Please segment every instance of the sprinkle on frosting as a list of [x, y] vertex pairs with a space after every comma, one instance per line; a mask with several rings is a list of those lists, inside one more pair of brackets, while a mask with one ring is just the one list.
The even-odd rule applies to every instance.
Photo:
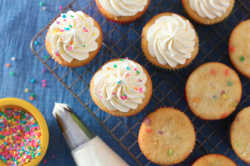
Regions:
[[146, 131], [147, 132], [149, 133], [153, 131], [152, 130], [147, 128]]
[[[94, 79], [95, 88], [94, 89], [95, 94], [100, 100], [100, 96], [102, 96], [101, 100], [106, 107], [111, 110], [118, 110], [122, 112], [127, 112], [131, 109], [137, 109], [138, 105], [142, 103], [142, 99], [145, 97], [144, 93], [146, 90], [145, 84], [147, 80], [147, 77], [142, 68], [139, 64], [134, 62], [130, 60], [123, 59], [123, 61], [118, 60], [116, 61], [110, 62], [104, 65], [100, 71], [95, 74]], [[136, 71], [132, 70], [127, 70], [127, 66], [133, 69], [136, 68]], [[136, 74], [138, 70], [141, 74]], [[137, 81], [140, 79], [142, 81]], [[101, 93], [98, 92], [101, 91]]]

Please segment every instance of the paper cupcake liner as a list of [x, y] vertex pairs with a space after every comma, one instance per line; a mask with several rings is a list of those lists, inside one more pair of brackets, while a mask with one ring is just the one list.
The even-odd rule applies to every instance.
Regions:
[[[185, 7], [183, 11], [185, 13], [183, 15], [189, 20], [194, 23], [201, 24], [199, 25], [204, 25], [204, 24], [197, 22], [188, 15], [185, 9]], [[221, 21], [214, 24], [210, 24], [213, 25], [220, 23], [232, 15], [232, 13], [235, 9], [235, 6], [236, 2], [235, 0], [234, 5], [231, 12], [230, 13], [225, 19]]]
[[174, 69], [169, 69], [163, 68], [159, 66], [153, 64], [148, 60], [144, 54], [143, 53], [144, 58], [154, 67], [160, 70], [171, 71], [180, 71], [186, 68], [192, 64], [194, 62], [192, 62], [186, 66], [182, 68]]

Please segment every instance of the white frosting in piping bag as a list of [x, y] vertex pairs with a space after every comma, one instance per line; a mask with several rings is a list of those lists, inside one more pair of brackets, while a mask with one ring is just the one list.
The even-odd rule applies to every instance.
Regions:
[[189, 0], [189, 3], [191, 8], [198, 13], [198, 15], [204, 18], [206, 17], [212, 19], [217, 18], [215, 17], [220, 17], [225, 13], [226, 13], [227, 8], [230, 6], [230, 1], [232, 0]]
[[70, 63], [73, 59], [82, 60], [80, 61], [87, 59], [89, 56], [89, 52], [97, 50], [98, 44], [95, 40], [99, 37], [100, 33], [99, 29], [96, 27], [94, 27], [94, 20], [90, 17], [85, 17], [84, 13], [80, 11], [76, 12], [70, 11], [65, 14], [62, 14], [61, 17], [57, 18], [55, 22], [50, 26], [50, 30], [48, 36], [46, 40], [50, 42], [52, 47], [52, 51], [53, 55], [60, 54], [63, 59]]
[[145, 6], [147, 5], [147, 0], [99, 0], [100, 3], [103, 8], [108, 11], [112, 14], [116, 16], [133, 16], [137, 14], [139, 12], [143, 11]]
[[151, 56], [156, 57], [159, 63], [163, 65], [169, 64], [172, 68], [180, 64], [184, 64], [187, 59], [191, 58], [191, 54], [194, 50], [195, 43], [194, 38], [195, 40], [195, 33], [194, 29], [192, 29], [190, 24], [188, 20], [184, 20], [179, 16], [175, 14], [171, 16], [163, 16], [157, 19], [153, 25], [149, 28], [147, 33], [148, 47], [149, 52]]
[[142, 103], [142, 99], [145, 97], [144, 93], [146, 90], [145, 84], [147, 80], [147, 77], [142, 68], [139, 64], [135, 63], [132, 61], [124, 59], [119, 60], [121, 61], [116, 61], [110, 62], [103, 66], [101, 70], [95, 74], [94, 79], [95, 88], [94, 89], [95, 96], [99, 98], [108, 109], [113, 110], [118, 110], [122, 112], [127, 112], [131, 109], [136, 109], [138, 105]]

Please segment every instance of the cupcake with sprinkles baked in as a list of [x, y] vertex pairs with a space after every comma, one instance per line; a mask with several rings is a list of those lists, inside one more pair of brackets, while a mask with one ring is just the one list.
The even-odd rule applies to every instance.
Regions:
[[232, 10], [235, 2], [235, 0], [182, 0], [182, 1], [184, 8], [189, 16], [195, 21], [201, 24], [209, 25], [217, 23], [222, 21], [226, 18], [228, 17]]
[[98, 53], [102, 45], [102, 31], [100, 26], [97, 21], [92, 18], [86, 14], [80, 11], [74, 12], [70, 11], [62, 14], [59, 18], [58, 17], [55, 21], [50, 27], [47, 34], [46, 39], [46, 48], [48, 52], [52, 57], [57, 62], [63, 66], [72, 67], [77, 67], [85, 65], [89, 63]]
[[192, 72], [187, 81], [185, 90], [186, 92], [186, 97], [188, 105], [191, 111], [198, 117], [202, 119], [210, 120], [214, 120], [223, 119], [227, 117], [235, 110], [241, 99], [242, 93], [242, 87], [240, 79], [235, 71], [226, 65], [221, 63], [215, 62], [210, 62], [204, 64], [200, 66]]
[[172, 13], [166, 12], [168, 13], [162, 13], [155, 16], [147, 23], [143, 29], [141, 37], [142, 37], [141, 45], [144, 53], [147, 59], [154, 65], [161, 68], [173, 70], [183, 68], [191, 63], [198, 53], [198, 46], [199, 40], [194, 28], [190, 21], [183, 17], [179, 15]]
[[192, 164], [192, 166], [237, 166], [237, 165], [234, 161], [227, 157], [223, 155], [219, 154], [208, 154], [206, 155], [202, 157], [201, 157]]
[[180, 163], [186, 159], [190, 155], [193, 150], [195, 146], [195, 141], [196, 137], [194, 127], [189, 118], [182, 112], [173, 108], [160, 108], [149, 114], [141, 125], [139, 132], [138, 139], [139, 146], [142, 152], [146, 158], [154, 163], [161, 165], [172, 165]]
[[235, 119], [231, 125], [230, 132], [230, 138], [232, 147], [237, 156], [242, 160], [250, 164], [250, 142], [249, 144], [250, 136], [250, 126], [249, 122], [250, 112], [250, 107], [246, 107], [239, 112], [235, 118]]
[[117, 116], [131, 116], [138, 113], [144, 109], [147, 105], [152, 95], [152, 81], [150, 76], [144, 67], [137, 63], [126, 58], [124, 59], [114, 59], [109, 61], [98, 70], [93, 77], [90, 83], [90, 93], [93, 100], [100, 109], [112, 115]]
[[98, 8], [102, 14], [110, 20], [114, 22], [121, 23], [129, 23], [134, 21], [141, 17], [146, 11], [148, 9], [150, 2], [150, 0], [95, 0]]

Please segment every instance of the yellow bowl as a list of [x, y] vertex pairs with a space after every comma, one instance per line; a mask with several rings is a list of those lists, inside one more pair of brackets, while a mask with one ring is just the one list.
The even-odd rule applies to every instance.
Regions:
[[[36, 156], [33, 160], [25, 165], [26, 166], [34, 166], [39, 164], [43, 158], [47, 150], [49, 141], [49, 136], [48, 127], [46, 122], [43, 116], [37, 108], [28, 102], [21, 99], [13, 98], [3, 98], [5, 99], [0, 99], [0, 110], [7, 108], [15, 108], [23, 110], [24, 112], [28, 112], [32, 114], [37, 121], [40, 127], [41, 131], [41, 154], [40, 156]], [[5, 163], [0, 159], [0, 166], [8, 166], [7, 164], [3, 164]]]

